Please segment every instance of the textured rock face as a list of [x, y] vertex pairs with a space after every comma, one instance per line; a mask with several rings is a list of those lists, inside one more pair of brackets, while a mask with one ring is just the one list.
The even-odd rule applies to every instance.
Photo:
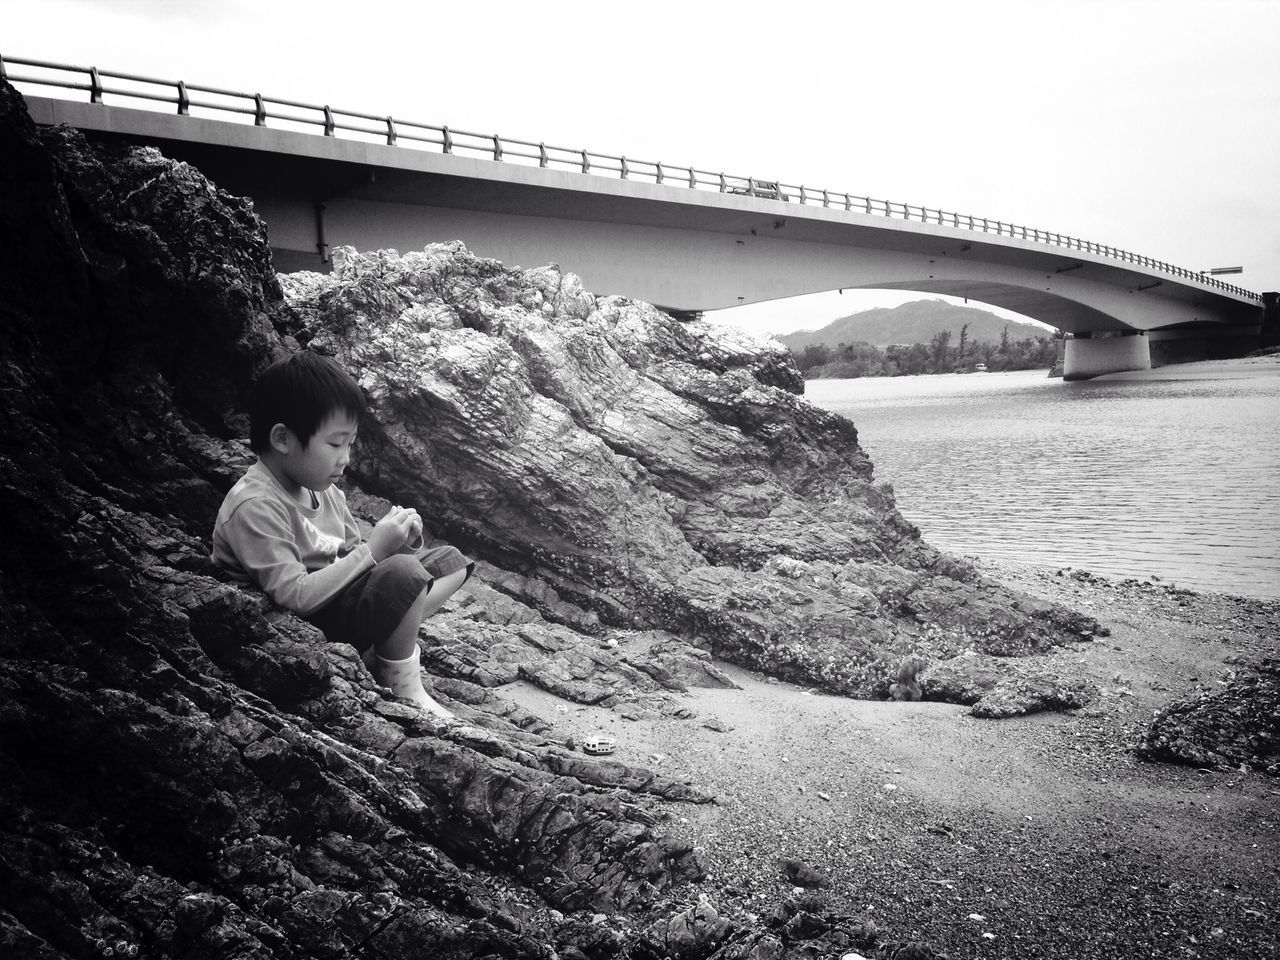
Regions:
[[[463, 679], [441, 680], [441, 694], [475, 717], [472, 728], [446, 733], [378, 690], [353, 654], [253, 592], [220, 580], [207, 559], [209, 524], [223, 493], [247, 462], [238, 412], [255, 371], [292, 346], [271, 325], [281, 303], [262, 228], [247, 202], [220, 193], [194, 170], [148, 151], [104, 154], [65, 130], [38, 136], [11, 87], [0, 84], [0, 204], [6, 256], [0, 276], [0, 572], [0, 952], [7, 956], [191, 955], [313, 957], [370, 949], [383, 956], [538, 957], [575, 942], [572, 928], [548, 920], [550, 908], [638, 909], [702, 869], [689, 850], [653, 832], [664, 802], [706, 800], [695, 789], [635, 768], [573, 755], [538, 736], [540, 722]], [[502, 598], [535, 640], [554, 630], [532, 609]], [[458, 611], [458, 631], [491, 626]], [[668, 688], [641, 673], [654, 694]]]
[[1280, 660], [1269, 658], [1245, 666], [1219, 691], [1169, 705], [1155, 715], [1138, 748], [1139, 756], [1218, 770], [1251, 769], [1280, 777]]
[[[696, 785], [570, 751], [546, 739], [547, 723], [502, 698], [502, 686], [520, 679], [569, 700], [693, 720], [679, 693], [691, 685], [730, 684], [709, 653], [858, 696], [883, 694], [899, 655], [915, 650], [942, 661], [968, 648], [1010, 655], [1064, 642], [1097, 626], [1064, 610], [1032, 608], [921, 543], [873, 477], [850, 424], [802, 403], [797, 374], [777, 348], [674, 320], [640, 303], [592, 296], [554, 268], [515, 273], [449, 245], [409, 256], [346, 254], [333, 277], [288, 278], [286, 304], [252, 206], [151, 150], [105, 151], [64, 130], [37, 134], [14, 91], [0, 81], [0, 489], [0, 952], [15, 956], [262, 956], [605, 957], [668, 950], [725, 957], [804, 957], [868, 940], [856, 921], [793, 910], [756, 930], [728, 923], [686, 891], [705, 871], [691, 849], [665, 838], [660, 823], [682, 804], [709, 801]], [[431, 627], [424, 654], [434, 692], [472, 725], [439, 729], [376, 687], [352, 652], [216, 573], [208, 561], [208, 531], [222, 495], [249, 462], [241, 409], [254, 374], [301, 343], [338, 354], [359, 376], [373, 407], [349, 501], [367, 523], [394, 501], [421, 505], [433, 528], [481, 557], [479, 576]], [[619, 926], [585, 921], [582, 910], [637, 914]]]
[[[460, 244], [440, 244], [417, 253], [335, 251], [334, 273], [282, 277], [291, 312], [289, 331], [312, 349], [335, 355], [357, 376], [373, 407], [352, 473], [364, 489], [424, 506], [429, 526], [511, 571], [520, 582], [550, 586], [542, 614], [582, 630], [600, 624], [670, 630], [728, 659], [797, 681], [857, 696], [882, 696], [899, 659], [912, 651], [945, 658], [967, 648], [1004, 655], [1036, 651], [1093, 633], [1097, 623], [1064, 610], [1019, 600], [924, 544], [895, 508], [890, 490], [875, 483], [853, 425], [798, 398], [776, 343], [726, 335], [712, 324], [680, 322], [644, 303], [586, 293], [577, 278], [552, 266], [520, 272], [470, 254]], [[465, 644], [445, 645], [479, 672], [504, 675]]]

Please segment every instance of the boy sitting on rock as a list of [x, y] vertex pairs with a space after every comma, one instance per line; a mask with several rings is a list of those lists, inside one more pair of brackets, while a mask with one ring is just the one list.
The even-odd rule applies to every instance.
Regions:
[[474, 565], [451, 545], [424, 549], [421, 517], [411, 508], [392, 507], [363, 543], [343, 493], [334, 486], [347, 466], [365, 404], [359, 386], [333, 359], [303, 351], [271, 364], [255, 384], [250, 403], [250, 442], [259, 459], [229, 491], [219, 511], [213, 533], [213, 560], [234, 576], [258, 583], [274, 601], [320, 627], [330, 640], [356, 646], [377, 682], [435, 715], [446, 719], [452, 715], [423, 690], [417, 638], [419, 627], [468, 579]]

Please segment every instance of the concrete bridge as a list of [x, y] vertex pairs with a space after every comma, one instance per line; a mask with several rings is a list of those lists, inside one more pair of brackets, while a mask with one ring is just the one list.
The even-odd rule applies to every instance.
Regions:
[[[156, 145], [168, 156], [188, 160], [232, 193], [250, 196], [267, 224], [279, 270], [326, 269], [330, 245], [349, 244], [359, 249], [417, 249], [430, 242], [460, 238], [475, 253], [525, 267], [555, 262], [581, 276], [589, 290], [626, 294], [682, 314], [842, 288], [888, 288], [962, 296], [1029, 315], [1066, 332], [1065, 373], [1070, 380], [1186, 359], [1238, 355], [1256, 346], [1263, 317], [1263, 297], [1206, 275], [1122, 250], [1035, 228], [833, 191], [564, 148], [230, 91], [37, 61], [0, 58], [0, 70], [24, 92], [36, 123], [69, 123], [92, 137]], [[88, 92], [88, 101], [63, 98], [66, 89]]]

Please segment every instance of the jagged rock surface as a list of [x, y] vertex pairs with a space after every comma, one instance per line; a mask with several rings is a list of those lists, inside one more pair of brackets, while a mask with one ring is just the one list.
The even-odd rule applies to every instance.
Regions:
[[[853, 695], [883, 695], [898, 656], [912, 650], [942, 659], [972, 647], [1003, 655], [1044, 649], [1095, 630], [1091, 620], [1012, 597], [922, 543], [872, 476], [851, 424], [804, 404], [796, 372], [780, 351], [617, 298], [595, 298], [554, 267], [516, 273], [450, 244], [407, 257], [347, 254], [333, 278], [289, 278], [286, 305], [252, 204], [220, 192], [194, 169], [148, 150], [105, 150], [64, 129], [37, 134], [14, 91], [0, 80], [0, 354], [0, 777], [0, 949], [14, 956], [262, 956], [611, 957], [692, 930], [691, 948], [726, 957], [799, 957], [867, 940], [842, 920], [793, 911], [765, 930], [703, 923], [680, 891], [704, 872], [695, 854], [661, 833], [672, 804], [709, 801], [696, 785], [570, 752], [546, 739], [547, 723], [503, 698], [501, 689], [516, 678], [578, 702], [693, 719], [680, 694], [690, 685], [728, 683], [710, 654]], [[421, 505], [433, 528], [482, 558], [478, 576], [424, 637], [433, 693], [471, 722], [466, 728], [438, 728], [376, 687], [352, 652], [218, 574], [208, 561], [208, 531], [222, 495], [249, 462], [243, 401], [254, 374], [301, 343], [336, 353], [357, 372], [375, 410], [350, 492], [356, 514], [371, 523], [390, 500]], [[583, 911], [632, 911], [651, 938], [585, 919]]]
[[[782, 370], [777, 342], [759, 340], [752, 350], [707, 322], [681, 322], [645, 303], [587, 293], [578, 278], [553, 266], [513, 271], [450, 242], [412, 253], [335, 251], [333, 273], [282, 277], [291, 313], [287, 329], [310, 348], [334, 355], [356, 374], [373, 407], [351, 474], [364, 489], [424, 506], [429, 525], [514, 574], [515, 593], [549, 618], [580, 630], [623, 625], [675, 633], [726, 659], [795, 681], [854, 696], [883, 696], [900, 657], [916, 651], [944, 658], [969, 647], [999, 655], [1026, 654], [1092, 635], [1099, 627], [1090, 618], [1014, 596], [928, 546], [897, 511], [889, 488], [875, 483], [851, 422], [803, 402]], [[465, 660], [471, 676], [536, 676], [517, 650], [472, 644], [462, 640], [435, 657]], [[614, 695], [609, 685], [591, 681], [594, 652], [534, 681], [581, 702], [600, 702]], [[530, 583], [543, 584], [543, 597], [530, 596]]]
[[548, 908], [643, 909], [672, 885], [702, 874], [692, 851], [655, 833], [665, 800], [705, 801], [697, 790], [636, 768], [573, 755], [537, 736], [538, 722], [477, 685], [446, 677], [438, 685], [474, 724], [459, 731], [437, 728], [375, 686], [350, 649], [328, 644], [314, 628], [217, 575], [207, 558], [210, 517], [246, 460], [240, 411], [253, 374], [293, 345], [272, 326], [280, 301], [263, 228], [248, 203], [221, 193], [193, 169], [148, 150], [102, 151], [66, 129], [37, 134], [13, 88], [0, 84], [0, 214], [6, 252], [0, 279], [0, 519], [0, 777], [0, 947], [6, 955], [98, 957], [103, 955], [313, 957], [369, 950], [383, 956], [537, 957], [574, 942], [572, 928], [547, 921]]
[[1269, 658], [1241, 667], [1221, 690], [1171, 704], [1158, 711], [1145, 732], [1136, 752], [1147, 758], [1218, 770], [1251, 769], [1280, 777], [1280, 660]]
[[1050, 662], [1035, 662], [1030, 666], [985, 654], [969, 652], [926, 669], [918, 678], [925, 698], [972, 705], [971, 714], [978, 717], [998, 719], [1047, 710], [1079, 709], [1092, 703], [1098, 698], [1098, 690], [1090, 683], [1054, 670]]

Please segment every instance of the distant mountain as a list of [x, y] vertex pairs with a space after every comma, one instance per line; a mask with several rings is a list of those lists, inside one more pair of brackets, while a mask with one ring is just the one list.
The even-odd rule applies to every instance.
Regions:
[[951, 345], [958, 345], [961, 328], [967, 323], [969, 327], [967, 336], [971, 343], [984, 341], [999, 342], [1002, 332], [1007, 326], [1010, 340], [1048, 336], [1050, 331], [1038, 326], [1006, 320], [987, 310], [950, 304], [943, 300], [931, 299], [909, 302], [893, 308], [874, 308], [842, 317], [818, 330], [793, 333], [776, 338], [797, 354], [810, 344], [824, 344], [834, 347], [840, 343], [866, 342], [881, 347], [893, 344], [928, 343], [938, 331], [951, 330]]

